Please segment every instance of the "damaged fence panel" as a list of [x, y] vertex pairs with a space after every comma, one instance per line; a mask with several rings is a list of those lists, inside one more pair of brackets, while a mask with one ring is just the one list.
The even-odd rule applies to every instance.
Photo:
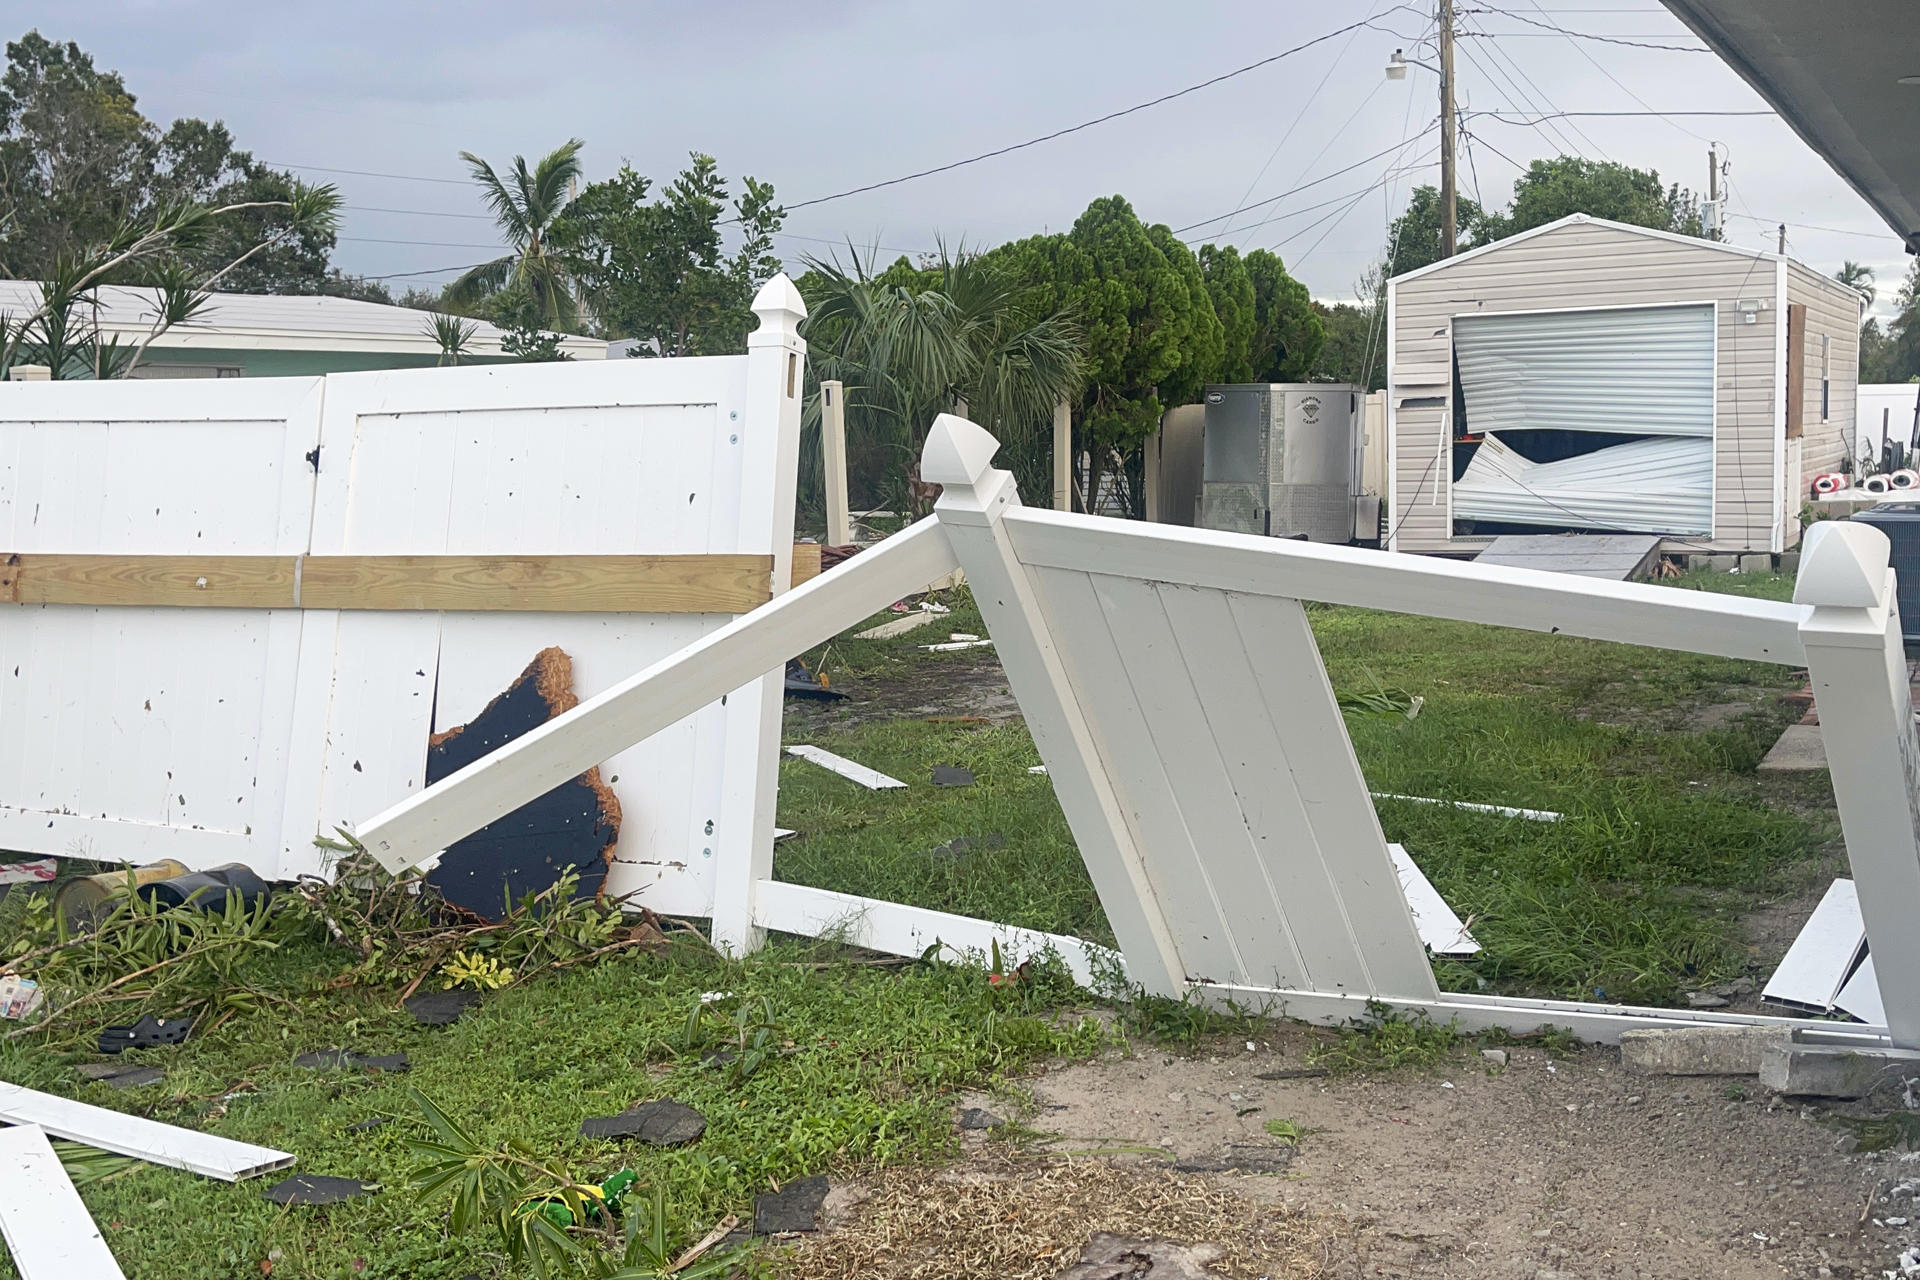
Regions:
[[73, 1140], [111, 1152], [221, 1180], [236, 1181], [292, 1166], [294, 1155], [98, 1107], [0, 1081], [0, 1119], [12, 1125], [36, 1125], [50, 1135]]
[[42, 1129], [30, 1124], [0, 1131], [0, 1228], [21, 1280], [122, 1280], [123, 1273]]

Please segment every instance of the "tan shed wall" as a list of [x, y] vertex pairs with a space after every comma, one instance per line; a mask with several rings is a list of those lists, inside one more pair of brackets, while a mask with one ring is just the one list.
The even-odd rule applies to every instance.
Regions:
[[[1856, 434], [1860, 312], [1858, 294], [1796, 262], [1788, 264], [1788, 302], [1807, 306], [1807, 337], [1805, 348], [1802, 461], [1800, 475], [1787, 478], [1791, 495], [1786, 526], [1789, 544], [1797, 539], [1799, 506], [1808, 500], [1813, 476], [1838, 470], [1839, 462], [1854, 448]], [[1824, 422], [1820, 414], [1821, 336], [1830, 338], [1829, 365], [1830, 390], [1829, 411]]]
[[[1446, 407], [1405, 408], [1404, 400], [1451, 396], [1450, 319], [1464, 314], [1714, 302], [1718, 308], [1714, 536], [1712, 550], [1768, 550], [1773, 542], [1776, 509], [1776, 324], [1785, 322], [1777, 307], [1778, 262], [1588, 223], [1571, 223], [1395, 285], [1388, 393], [1393, 403], [1394, 515], [1398, 549], [1408, 551], [1471, 550], [1488, 540], [1451, 538], [1447, 499], [1451, 466]], [[1764, 301], [1754, 324], [1744, 324], [1736, 303], [1743, 299]]]

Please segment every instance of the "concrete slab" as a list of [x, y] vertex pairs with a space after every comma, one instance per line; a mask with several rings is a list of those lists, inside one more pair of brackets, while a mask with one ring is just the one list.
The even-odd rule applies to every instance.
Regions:
[[1762, 771], [1806, 771], [1826, 769], [1828, 764], [1819, 724], [1795, 724], [1788, 727], [1756, 768]]
[[1500, 535], [1475, 558], [1478, 563], [1530, 568], [1624, 582], [1649, 570], [1661, 541], [1656, 535], [1624, 534]]
[[1851, 1048], [1836, 1046], [1784, 1042], [1767, 1046], [1761, 1058], [1760, 1083], [1772, 1091], [1788, 1095], [1845, 1098], [1862, 1098], [1878, 1088], [1920, 1074], [1920, 1051], [1885, 1048]]
[[1728, 1026], [1663, 1029], [1636, 1029], [1623, 1032], [1620, 1041], [1622, 1064], [1634, 1072], [1663, 1075], [1759, 1075], [1765, 1050], [1770, 1046], [1787, 1046], [1792, 1029], [1766, 1026]]

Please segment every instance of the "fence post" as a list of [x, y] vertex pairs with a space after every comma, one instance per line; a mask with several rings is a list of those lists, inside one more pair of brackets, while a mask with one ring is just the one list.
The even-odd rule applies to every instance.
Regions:
[[848, 481], [845, 448], [844, 390], [842, 382], [833, 380], [820, 382], [821, 408], [821, 431], [828, 545], [843, 546], [853, 541], [848, 508]]
[[17, 364], [12, 366], [7, 375], [9, 380], [18, 382], [29, 381], [50, 381], [52, 373], [51, 366], [31, 364]]
[[1071, 435], [1071, 405], [1064, 397], [1055, 406], [1053, 417], [1052, 476], [1052, 491], [1053, 509], [1060, 511], [1071, 511], [1071, 472], [1072, 458]]
[[1912, 980], [1920, 970], [1920, 862], [1920, 760], [1888, 540], [1882, 531], [1864, 524], [1833, 520], [1812, 525], [1806, 541], [1794, 602], [1814, 607], [1799, 627], [1849, 858], [1892, 1039], [1900, 1047], [1920, 1047], [1920, 988]]
[[1187, 990], [1187, 979], [1149, 874], [1100, 759], [1094, 736], [1075, 698], [1023, 564], [1019, 563], [1001, 516], [1019, 501], [1012, 474], [990, 466], [999, 442], [976, 424], [952, 415], [940, 415], [928, 435], [921, 465], [922, 478], [945, 487], [934, 509], [970, 584], [1025, 717], [1127, 964], [1129, 979], [1155, 994], [1178, 997]]
[[[797, 330], [807, 311], [798, 291], [784, 274], [775, 275], [759, 292], [752, 303], [760, 324], [748, 340], [745, 405], [738, 428], [746, 483], [741, 494], [739, 552], [771, 553], [774, 559], [772, 593], [777, 596], [790, 588], [796, 484], [806, 344]], [[758, 949], [763, 933], [752, 924], [755, 884], [771, 877], [775, 803], [777, 795], [784, 669], [777, 669], [743, 685], [728, 696], [722, 814], [752, 813], [748, 829], [714, 831], [712, 938], [715, 946], [738, 955]], [[733, 434], [736, 425], [724, 422], [715, 428]]]

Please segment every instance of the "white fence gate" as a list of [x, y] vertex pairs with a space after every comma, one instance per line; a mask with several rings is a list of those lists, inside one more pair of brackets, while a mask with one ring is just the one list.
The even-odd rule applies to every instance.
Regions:
[[[278, 878], [320, 869], [314, 836], [421, 790], [430, 735], [469, 721], [548, 645], [567, 651], [583, 698], [693, 642], [781, 590], [790, 579], [804, 305], [780, 276], [754, 302], [761, 324], [745, 357], [496, 366], [261, 380], [0, 385], [0, 548], [0, 706], [0, 847], [126, 861], [172, 856], [195, 867], [237, 860]], [[641, 889], [658, 909], [704, 914], [712, 908], [713, 865], [771, 843], [781, 663], [750, 672], [655, 736], [601, 757], [624, 814], [609, 891]]]
[[[1134, 980], [1152, 992], [1227, 995], [1326, 1023], [1358, 1016], [1370, 998], [1474, 1027], [1562, 1026], [1604, 1040], [1629, 1027], [1769, 1022], [1794, 1025], [1846, 1044], [1920, 1046], [1920, 993], [1899, 978], [1919, 970], [1920, 767], [1885, 537], [1867, 526], [1825, 523], [1811, 531], [1794, 604], [1020, 508], [1010, 475], [989, 465], [997, 443], [971, 422], [943, 416], [929, 434], [921, 475], [946, 487], [933, 517], [629, 679], [359, 827], [367, 846], [395, 868], [414, 863], [620, 749], [670, 725], [739, 678], [816, 644], [953, 566], [964, 568]], [[1433, 978], [1300, 603], [1305, 599], [1809, 667], [1828, 745], [1848, 850], [1882, 984], [1888, 1026], [1846, 1026], [1715, 1013], [1442, 993]], [[836, 925], [865, 945], [912, 955], [934, 940], [981, 950], [997, 939], [1020, 955], [1052, 943], [1085, 977], [1094, 948], [967, 918], [779, 883], [761, 849], [719, 865], [714, 931], [724, 943], [752, 947], [761, 928], [817, 935]]]

